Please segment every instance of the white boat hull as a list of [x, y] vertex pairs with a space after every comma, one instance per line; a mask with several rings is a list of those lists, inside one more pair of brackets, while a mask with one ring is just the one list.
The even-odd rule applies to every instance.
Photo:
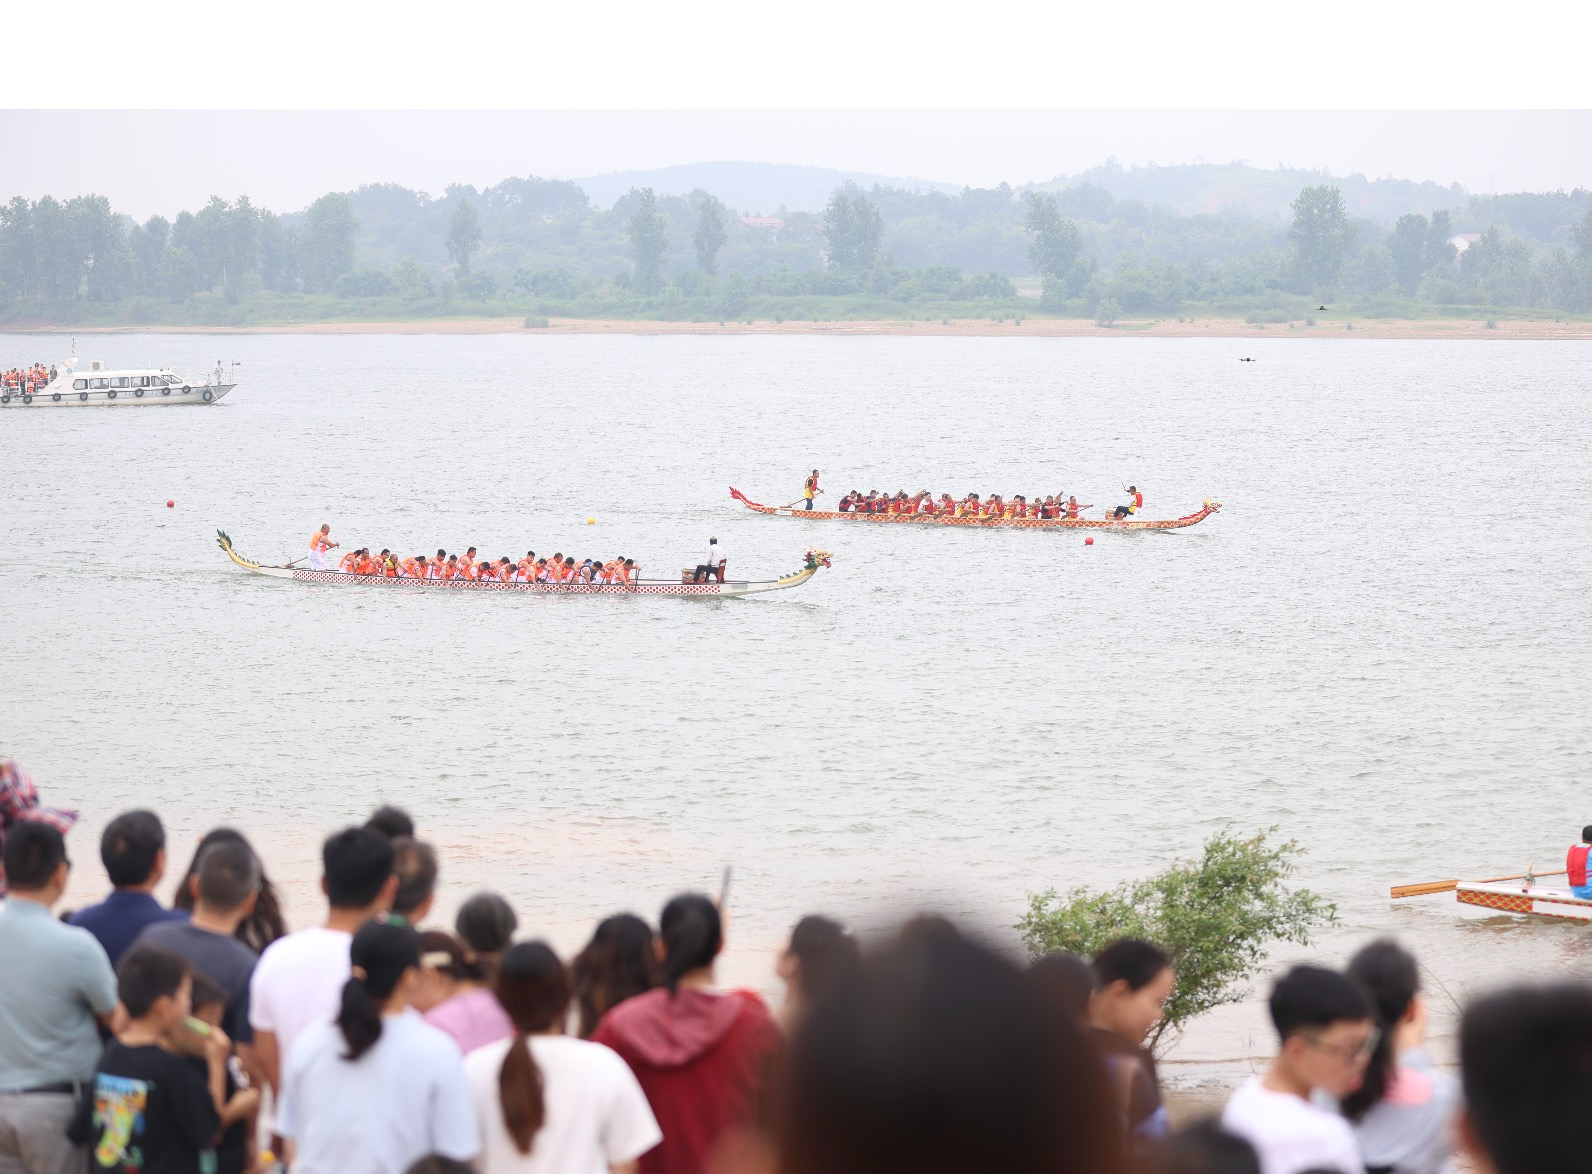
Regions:
[[1524, 890], [1519, 883], [1462, 882], [1456, 886], [1456, 898], [1461, 903], [1498, 911], [1571, 920], [1592, 921], [1592, 900], [1574, 896], [1568, 889], [1535, 886]]
[[234, 388], [237, 384], [204, 385], [172, 386], [161, 388], [128, 388], [101, 390], [74, 390], [69, 376], [46, 386], [43, 390], [30, 393], [0, 393], [0, 408], [16, 409], [159, 406], [208, 405], [218, 401]]

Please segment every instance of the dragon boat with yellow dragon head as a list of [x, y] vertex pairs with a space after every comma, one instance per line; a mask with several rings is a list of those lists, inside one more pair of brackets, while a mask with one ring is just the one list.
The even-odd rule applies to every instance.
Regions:
[[799, 587], [810, 580], [820, 569], [830, 567], [831, 552], [809, 548], [800, 567], [789, 574], [770, 580], [684, 581], [641, 578], [639, 566], [628, 583], [543, 583], [421, 578], [379, 574], [356, 574], [330, 570], [316, 570], [288, 563], [273, 566], [261, 564], [237, 553], [227, 533], [217, 530], [217, 544], [234, 564], [257, 575], [308, 583], [360, 585], [408, 590], [466, 591], [565, 596], [577, 595], [608, 596], [658, 595], [711, 598], [734, 598]]
[[753, 511], [764, 515], [827, 521], [831, 520], [870, 524], [957, 526], [971, 528], [1029, 529], [1036, 530], [1161, 531], [1181, 529], [1195, 525], [1221, 510], [1222, 502], [1206, 499], [1199, 510], [1178, 518], [1164, 519], [1145, 519], [1130, 515], [1124, 518], [1043, 517], [951, 513], [907, 512], [894, 513], [807, 509], [790, 506], [772, 506], [754, 502], [734, 487], [730, 487], [731, 497]]

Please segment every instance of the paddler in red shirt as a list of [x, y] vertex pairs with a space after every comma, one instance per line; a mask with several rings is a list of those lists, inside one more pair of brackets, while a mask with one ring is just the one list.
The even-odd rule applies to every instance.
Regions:
[[1578, 898], [1592, 900], [1592, 876], [1589, 876], [1589, 856], [1592, 856], [1592, 825], [1588, 825], [1582, 830], [1580, 843], [1570, 848], [1567, 857], [1567, 876], [1571, 893]]

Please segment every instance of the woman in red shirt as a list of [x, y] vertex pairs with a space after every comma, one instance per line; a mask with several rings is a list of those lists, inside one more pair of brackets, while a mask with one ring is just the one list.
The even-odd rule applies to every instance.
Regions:
[[725, 993], [714, 989], [714, 963], [723, 946], [722, 925], [717, 906], [703, 894], [689, 893], [675, 897], [664, 907], [660, 919], [665, 985], [623, 1001], [604, 1016], [590, 1039], [614, 1049], [636, 1074], [663, 1133], [664, 1142], [640, 1158], [639, 1174], [698, 1174], [709, 1167], [711, 1155], [721, 1144], [731, 1144], [754, 1123], [771, 1064], [783, 1041], [780, 1030], [761, 999], [747, 991]]

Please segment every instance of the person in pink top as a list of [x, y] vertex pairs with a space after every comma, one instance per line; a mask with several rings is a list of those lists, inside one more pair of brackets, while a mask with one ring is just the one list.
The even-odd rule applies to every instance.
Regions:
[[422, 936], [422, 973], [426, 981], [424, 1019], [454, 1039], [463, 1055], [513, 1035], [513, 1024], [491, 989], [496, 973], [498, 959], [511, 942], [518, 921], [508, 904], [499, 894], [481, 893], [463, 904], [456, 919], [457, 939], [444, 933], [428, 932]]

